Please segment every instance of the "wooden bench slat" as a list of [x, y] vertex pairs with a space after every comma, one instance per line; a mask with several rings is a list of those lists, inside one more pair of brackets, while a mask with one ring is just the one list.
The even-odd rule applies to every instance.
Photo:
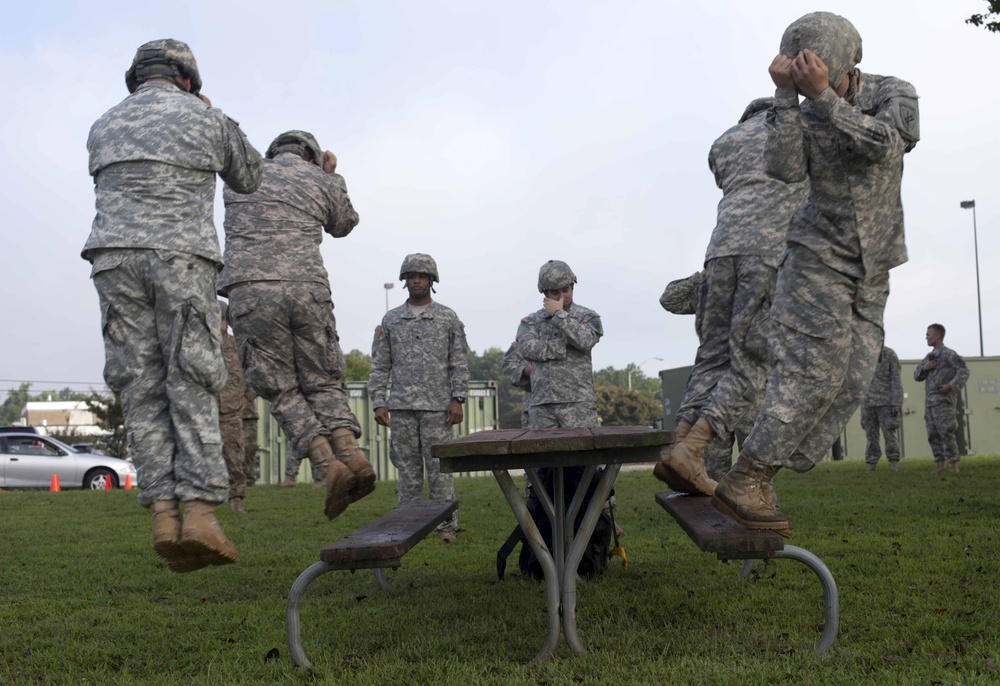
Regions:
[[321, 550], [320, 559], [335, 568], [354, 568], [386, 566], [397, 566], [400, 558], [454, 512], [458, 506], [458, 501], [426, 500], [416, 503], [401, 505], [382, 517], [368, 524]]
[[553, 428], [527, 431], [521, 436], [511, 440], [511, 453], [516, 454], [531, 454], [557, 452], [593, 450], [594, 440], [590, 428]]
[[746, 527], [717, 511], [710, 504], [711, 498], [707, 496], [696, 496], [670, 492], [658, 492], [655, 497], [657, 502], [672, 515], [700, 550], [717, 554], [722, 559], [735, 559], [784, 549], [784, 540], [781, 535], [769, 530], [753, 529]]
[[651, 430], [647, 427], [617, 426], [613, 427], [595, 427], [591, 429], [595, 449], [627, 447], [639, 447], [662, 446], [668, 445], [674, 442], [674, 436], [673, 432], [658, 430]]

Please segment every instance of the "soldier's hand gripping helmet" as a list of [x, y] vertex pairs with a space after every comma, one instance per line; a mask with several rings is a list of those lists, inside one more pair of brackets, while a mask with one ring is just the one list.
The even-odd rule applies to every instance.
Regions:
[[149, 42], [139, 47], [131, 65], [125, 75], [127, 88], [131, 94], [145, 81], [157, 78], [167, 79], [178, 85], [176, 79], [180, 77], [190, 78], [191, 82], [190, 94], [198, 95], [203, 85], [193, 53], [186, 43], [173, 39], [162, 39]]
[[557, 290], [573, 284], [577, 283], [577, 279], [567, 263], [557, 260], [550, 260], [540, 267], [538, 279], [538, 292], [543, 293], [547, 290]]
[[782, 36], [780, 48], [781, 54], [794, 58], [803, 50], [809, 49], [821, 58], [829, 70], [829, 87], [836, 89], [843, 79], [862, 60], [862, 40], [856, 29], [850, 21], [843, 17], [829, 12], [815, 12], [804, 16], [789, 25]]
[[[283, 132], [272, 141], [266, 152], [266, 159], [272, 159], [281, 152], [292, 152], [317, 165], [322, 166], [323, 152], [316, 139], [311, 133], [298, 130]], [[308, 159], [311, 154], [312, 159]]]
[[439, 276], [437, 266], [435, 261], [431, 256], [426, 254], [418, 253], [407, 255], [404, 259], [400, 269], [399, 280], [405, 280], [405, 275], [409, 273], [424, 274], [430, 275], [432, 279], [432, 283], [439, 282]]

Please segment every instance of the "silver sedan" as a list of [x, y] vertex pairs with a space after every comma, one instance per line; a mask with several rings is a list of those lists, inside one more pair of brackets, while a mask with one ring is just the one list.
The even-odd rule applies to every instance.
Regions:
[[57, 476], [60, 489], [72, 488], [105, 489], [109, 481], [112, 489], [124, 486], [127, 475], [135, 483], [137, 479], [136, 469], [131, 462], [107, 456], [78, 452], [69, 446], [50, 437], [27, 433], [2, 433], [0, 437], [0, 488], [50, 488], [53, 475]]

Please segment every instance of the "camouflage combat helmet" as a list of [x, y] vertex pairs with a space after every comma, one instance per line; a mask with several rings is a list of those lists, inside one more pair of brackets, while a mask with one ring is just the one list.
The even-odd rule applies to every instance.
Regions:
[[740, 125], [751, 118], [760, 111], [770, 109], [773, 105], [773, 97], [766, 97], [764, 98], [758, 98], [750, 102], [745, 109], [739, 121]]
[[162, 39], [149, 42], [139, 47], [131, 65], [125, 75], [126, 84], [130, 93], [134, 92], [144, 81], [157, 78], [167, 79], [176, 83], [177, 77], [188, 77], [191, 81], [191, 93], [197, 95], [201, 90], [202, 82], [193, 53], [186, 43], [173, 39]]
[[322, 165], [323, 157], [323, 152], [315, 137], [310, 133], [298, 130], [291, 130], [281, 134], [274, 139], [266, 151], [266, 159], [272, 159], [280, 152], [291, 152], [305, 157], [304, 153], [309, 152], [313, 158], [312, 162], [318, 165]]
[[782, 54], [793, 58], [805, 49], [809, 49], [820, 57], [828, 68], [830, 88], [836, 88], [844, 78], [862, 59], [862, 39], [853, 24], [845, 18], [829, 12], [815, 12], [804, 16], [789, 25], [782, 36], [780, 50]]
[[400, 269], [399, 279], [404, 280], [406, 274], [410, 273], [423, 274], [429, 274], [432, 278], [432, 282], [439, 282], [439, 276], [437, 266], [435, 261], [430, 255], [419, 253], [407, 255], [404, 259]]
[[547, 290], [556, 290], [577, 283], [577, 278], [567, 263], [557, 260], [550, 260], [540, 267], [538, 279], [538, 288], [539, 292], [543, 292]]

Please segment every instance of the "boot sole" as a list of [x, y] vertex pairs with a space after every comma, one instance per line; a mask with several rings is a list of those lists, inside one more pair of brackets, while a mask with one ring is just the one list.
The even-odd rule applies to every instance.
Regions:
[[352, 501], [350, 494], [357, 484], [357, 480], [352, 473], [348, 473], [348, 475], [338, 480], [335, 485], [335, 488], [326, 492], [326, 496], [324, 500], [324, 514], [330, 520], [334, 519], [345, 511]]
[[[182, 540], [180, 545], [182, 550], [193, 560], [193, 564], [201, 564], [201, 566], [233, 564], [239, 561], [238, 553], [234, 547], [231, 551], [216, 548], [197, 540]], [[193, 571], [202, 567], [194, 567], [194, 569], [184, 571]]]
[[350, 502], [353, 503], [373, 493], [375, 489], [376, 479], [376, 473], [369, 469], [355, 475], [357, 480], [355, 486], [350, 493]]
[[714, 496], [714, 488], [710, 490], [700, 488], [693, 482], [682, 476], [666, 462], [661, 462], [657, 465], [660, 469], [654, 468], [654, 475], [658, 479], [665, 482], [673, 491], [693, 495], [701, 495]]
[[786, 539], [790, 538], [792, 534], [792, 530], [790, 524], [786, 519], [784, 522], [755, 522], [747, 520], [742, 517], [717, 496], [713, 496], [710, 502], [714, 509], [744, 526], [748, 528], [759, 530], [770, 530]]

